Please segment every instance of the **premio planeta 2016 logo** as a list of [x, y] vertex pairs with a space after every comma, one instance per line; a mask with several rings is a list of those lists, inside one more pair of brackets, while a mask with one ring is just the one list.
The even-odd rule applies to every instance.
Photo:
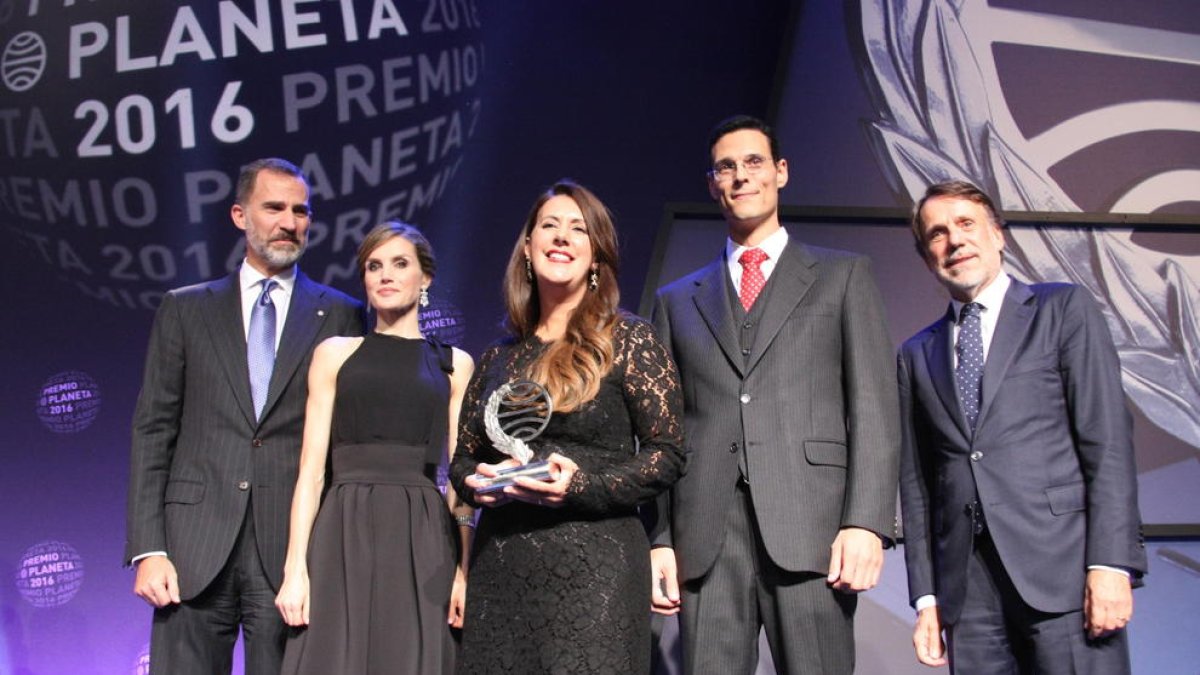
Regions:
[[91, 425], [100, 412], [101, 398], [99, 386], [90, 375], [81, 371], [64, 371], [51, 376], [42, 386], [38, 394], [36, 412], [43, 425], [52, 432], [62, 434], [79, 432]]
[[50, 540], [33, 545], [22, 554], [15, 576], [15, 585], [22, 597], [35, 607], [42, 608], [58, 607], [71, 601], [82, 586], [84, 577], [84, 567], [82, 558], [72, 546], [63, 542]]

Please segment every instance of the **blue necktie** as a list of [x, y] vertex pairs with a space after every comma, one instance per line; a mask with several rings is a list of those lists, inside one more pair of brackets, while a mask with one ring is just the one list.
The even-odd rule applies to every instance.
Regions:
[[272, 279], [262, 280], [263, 289], [252, 307], [247, 342], [247, 354], [252, 398], [256, 416], [256, 420], [261, 418], [266, 400], [275, 357], [276, 311], [269, 292], [278, 283]]
[[955, 375], [959, 396], [971, 430], [975, 430], [981, 404], [981, 383], [984, 366], [984, 356], [981, 323], [982, 305], [973, 302], [963, 305], [959, 325], [959, 332], [955, 347], [957, 359]]

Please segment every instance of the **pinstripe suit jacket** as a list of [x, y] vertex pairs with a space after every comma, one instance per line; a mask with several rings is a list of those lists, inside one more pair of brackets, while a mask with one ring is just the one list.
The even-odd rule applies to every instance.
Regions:
[[307, 372], [314, 346], [329, 336], [362, 334], [361, 303], [335, 290], [321, 285], [298, 272], [282, 334], [262, 420], [256, 422], [251, 398], [238, 273], [221, 279], [169, 292], [159, 307], [152, 330], [142, 386], [133, 421], [125, 561], [148, 551], [166, 551], [176, 568], [183, 600], [194, 598], [212, 581], [230, 555], [249, 503], [252, 507], [258, 549], [270, 583], [279, 588], [286, 548], [291, 499], [297, 475], [307, 393]]
[[801, 245], [792, 238], [772, 274], [756, 338], [748, 360], [743, 356], [727, 289], [728, 275], [724, 254], [708, 266], [659, 290], [652, 320], [677, 363], [685, 399], [685, 442], [690, 452], [688, 473], [672, 489], [667, 527], [652, 528], [654, 543], [674, 546], [681, 579], [690, 581], [708, 572], [725, 538], [722, 524], [735, 496], [740, 448], [746, 447], [751, 494], [765, 549], [775, 563], [788, 570], [827, 573], [832, 543], [840, 527], [858, 526], [891, 538], [894, 528], [899, 442], [898, 406], [892, 352], [880, 296], [866, 257]]

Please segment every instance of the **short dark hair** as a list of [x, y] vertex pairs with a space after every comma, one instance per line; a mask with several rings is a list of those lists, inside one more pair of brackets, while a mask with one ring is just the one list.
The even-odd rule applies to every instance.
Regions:
[[914, 204], [911, 217], [910, 226], [917, 252], [924, 259], [926, 255], [923, 237], [923, 225], [920, 214], [925, 204], [934, 198], [949, 197], [964, 199], [977, 203], [985, 208], [993, 225], [998, 228], [1003, 227], [1005, 222], [989, 196], [978, 187], [967, 181], [956, 180], [942, 182], [929, 186], [921, 199]]
[[365, 277], [366, 265], [371, 253], [391, 239], [401, 237], [412, 243], [415, 249], [421, 271], [432, 279], [436, 276], [437, 263], [431, 244], [425, 236], [417, 227], [400, 221], [392, 220], [377, 225], [365, 236], [359, 247], [356, 258], [361, 278]]
[[759, 131], [767, 137], [772, 161], [777, 162], [781, 159], [778, 139], [773, 128], [760, 119], [747, 115], [735, 115], [719, 122], [710, 132], [708, 145], [709, 151], [708, 161], [711, 162], [712, 149], [723, 136], [736, 131], [747, 129]]
[[237, 181], [235, 203], [245, 206], [255, 187], [256, 178], [261, 171], [270, 171], [287, 175], [297, 178], [304, 182], [307, 188], [307, 182], [300, 168], [285, 159], [277, 158], [263, 158], [254, 161], [242, 167]]

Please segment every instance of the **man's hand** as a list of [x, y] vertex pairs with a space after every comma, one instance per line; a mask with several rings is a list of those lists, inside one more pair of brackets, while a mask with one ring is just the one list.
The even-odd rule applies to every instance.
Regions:
[[915, 648], [917, 660], [924, 665], [933, 667], [944, 666], [947, 662], [944, 643], [941, 634], [940, 617], [936, 605], [921, 610], [918, 614], [913, 636], [913, 643]]
[[1084, 605], [1085, 626], [1090, 638], [1095, 639], [1109, 635], [1124, 628], [1132, 617], [1133, 603], [1131, 584], [1128, 576], [1116, 571], [1101, 569], [1092, 569], [1087, 572]]
[[666, 615], [673, 615], [678, 613], [680, 608], [680, 597], [678, 583], [676, 561], [672, 547], [656, 547], [651, 550], [651, 567], [652, 603], [651, 610], [655, 613]]
[[848, 527], [840, 530], [831, 547], [831, 559], [827, 582], [838, 590], [855, 593], [868, 590], [878, 583], [883, 563], [882, 540], [878, 535], [869, 530], [853, 527]]
[[161, 608], [171, 604], [177, 604], [181, 602], [178, 585], [178, 580], [176, 570], [173, 564], [165, 555], [153, 555], [139, 560], [136, 564], [136, 574], [133, 592], [155, 608]]

